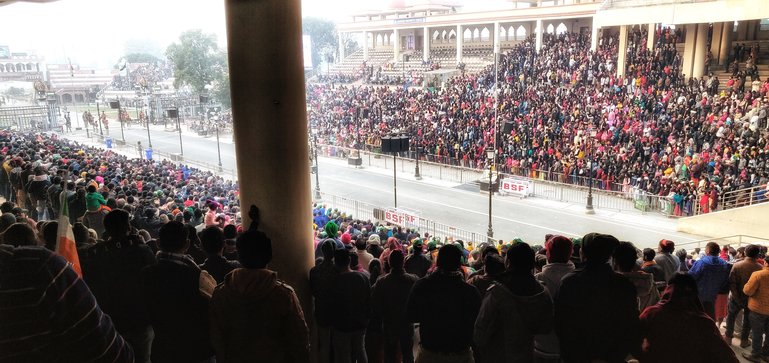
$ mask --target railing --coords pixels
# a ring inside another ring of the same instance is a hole
[[[745,245],[752,244],[756,245],[769,246],[769,239],[765,238],[745,235],[732,235],[723,237],[713,238],[677,244],[677,247],[688,249],[698,248],[703,249],[708,242],[717,242],[722,248],[725,244],[735,248]]]
[[[327,193],[321,193],[322,199],[318,202],[323,204],[328,208],[333,208],[337,209],[341,212],[347,213],[350,218],[361,220],[375,220],[386,223],[381,217],[377,215],[377,211],[383,211],[387,209],[370,203],[355,200],[334,195]],[[425,218],[420,216],[415,226],[405,225],[402,227],[412,227],[422,234],[428,233],[432,236],[477,243],[485,242],[489,239],[485,233],[469,231]]]
[[[638,7],[651,6],[670,5],[674,5],[692,3],[698,3],[716,1],[714,0],[604,0],[601,5],[601,10],[605,10],[615,8],[623,8]]]
[[[500,177],[505,177],[529,180],[533,182],[533,196],[551,200],[573,203],[586,203],[589,186],[588,179],[583,177],[574,177],[578,184],[568,184],[550,180],[560,178],[562,174],[520,168],[516,174],[500,172]],[[482,179],[486,175],[485,170],[424,160],[422,158],[451,162],[451,159],[433,159],[434,155],[420,155],[419,167],[421,176],[441,180],[459,183],[474,183]],[[631,194],[633,188],[627,185],[617,185],[617,191],[602,189],[602,181],[593,180],[593,205],[597,208],[620,210],[632,210],[636,207]],[[342,159],[360,154],[362,163],[366,166],[391,169],[393,164],[393,155],[382,154],[365,150],[358,150],[340,146],[330,145],[318,145],[318,154],[324,156]],[[406,173],[415,171],[416,162],[414,152],[400,154],[397,160],[399,172]],[[650,203],[649,210],[658,204]]]

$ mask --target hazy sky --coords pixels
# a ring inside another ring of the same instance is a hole
[[[45,57],[49,63],[66,62],[67,58],[86,67],[110,68],[124,52],[127,45],[144,45],[149,50],[161,52],[185,30],[199,28],[206,32],[216,34],[221,46],[225,47],[226,37],[223,0],[137,0],[127,1],[105,0],[61,0],[46,4],[18,3],[0,7],[0,45],[9,45],[12,52],[34,52]],[[347,14],[364,10],[385,8],[390,0],[302,0],[303,16],[315,16],[343,22]],[[469,0],[466,4],[473,4],[470,10],[486,5],[497,4],[502,0]]]

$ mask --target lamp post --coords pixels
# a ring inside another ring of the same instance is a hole
[[[220,172],[222,169],[222,164],[221,153],[219,137],[219,129],[218,116],[214,116],[215,125],[216,137],[217,145],[218,161],[218,165]]]
[[[420,140],[419,135],[415,135],[414,139],[415,147],[415,179],[417,180],[421,180],[422,178],[420,172],[419,166],[420,150]]]
[[[149,105],[148,103],[147,108],[148,112],[145,118],[146,118],[146,124],[148,139],[148,146],[151,150],[152,146],[150,131],[150,124],[149,109]]]
[[[586,208],[586,214],[595,214],[593,203],[592,188],[593,180],[592,175],[593,153],[592,146],[593,140],[596,135],[596,130],[591,127],[589,134],[590,135],[588,148],[589,153],[588,160],[588,188],[589,186],[588,192]]]
[[[183,155],[183,150],[182,133],[180,121],[180,116],[178,107],[176,107],[176,112],[177,126],[179,134],[180,144],[180,154]]]
[[[489,207],[488,216],[488,225],[487,238],[489,243],[493,243],[492,211],[492,199],[494,190],[493,185],[493,163],[495,156],[495,150],[487,147],[486,153],[487,159],[489,166],[489,184],[488,188],[489,196],[489,200],[488,209]]]
[[[315,187],[314,191],[316,200],[321,200],[321,194],[319,184],[319,177],[318,170],[319,172],[318,162],[317,139],[317,134],[318,130],[316,128],[312,128],[311,130],[313,138],[313,155],[314,159]]]

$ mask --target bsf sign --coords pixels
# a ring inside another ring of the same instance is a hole
[[[418,225],[419,221],[419,217],[413,214],[408,213],[408,212],[391,209],[389,209],[384,212],[384,220],[391,224],[402,226],[411,225],[409,226],[414,226]]]
[[[532,194],[533,190],[533,186],[531,181],[525,180],[515,179],[511,179],[507,178],[502,180],[500,184],[500,192],[509,194],[513,194],[525,197]]]

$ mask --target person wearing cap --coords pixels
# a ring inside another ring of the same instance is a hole
[[[415,283],[407,301],[406,313],[411,323],[420,324],[419,332],[421,341],[416,361],[420,363],[434,363],[473,362],[472,342],[474,325],[480,306],[480,295],[474,286],[467,284],[460,269],[463,254],[456,245],[446,245],[439,250],[437,258],[437,270]]]
[[[609,234],[589,233],[582,238],[581,256],[585,263],[585,268],[566,275],[555,298],[555,330],[560,342],[561,359],[567,362],[589,362],[594,361],[623,362],[627,355],[638,351],[641,345],[638,316],[639,312],[635,286],[621,274],[613,271],[609,261],[619,241]]]
[[[553,326],[553,307],[552,300],[544,287],[533,276],[535,252],[528,244],[521,242],[512,246],[507,253],[505,263],[506,269],[489,288],[484,298],[474,326],[474,341],[479,351],[481,363],[509,362],[534,363],[534,335],[549,332]]]
[[[545,246],[546,250],[547,263],[543,267],[541,272],[536,274],[535,277],[545,288],[553,300],[556,297],[560,288],[563,277],[571,273],[575,270],[575,266],[571,259],[573,247],[572,239],[562,236],[551,236],[546,242]],[[557,357],[560,351],[559,347],[558,338],[553,329],[549,333],[536,335],[535,338],[535,347],[536,351],[541,352],[550,357]]]
[[[423,254],[423,243],[421,239],[418,238],[413,241],[411,254],[405,259],[404,267],[406,272],[418,276],[420,279],[426,275],[432,264],[429,258]]]
[[[654,260],[658,266],[662,269],[664,276],[664,280],[667,281],[680,269],[680,260],[674,255],[675,249],[675,243],[671,240],[661,239],[658,245],[658,253],[654,258]]]
[[[381,246],[381,241],[379,235],[373,234],[368,237],[366,251],[370,253],[375,259],[379,259],[384,249]]]
[[[237,242],[241,267],[234,270],[226,276],[224,282],[217,287],[212,296],[210,304],[211,338],[216,354],[216,361],[220,363],[253,361],[294,363],[310,362],[309,332],[300,303],[292,287],[279,280],[276,272],[267,267],[272,258],[273,252],[271,241],[264,233],[256,230],[249,230],[238,237]]]
[[[372,309],[374,319],[381,319],[384,332],[384,359],[386,363],[395,362],[399,351],[402,358],[403,363],[414,363],[413,342],[414,328],[406,316],[406,305],[409,294],[414,284],[419,278],[415,275],[406,272],[404,268],[404,256],[402,251],[396,250],[390,254],[391,271],[377,280],[372,289]]]

